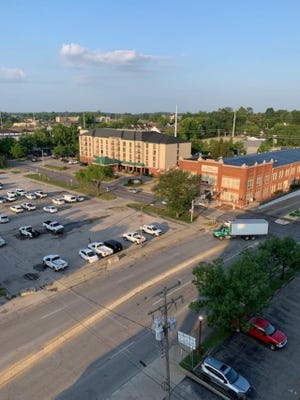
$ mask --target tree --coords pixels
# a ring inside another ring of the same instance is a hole
[[[76,178],[81,184],[82,185],[88,186],[92,184],[96,187],[97,193],[97,195],[99,195],[102,181],[112,179],[114,176],[114,172],[112,168],[107,166],[91,165],[85,169],[81,169],[75,174]]]
[[[13,158],[17,159],[22,158],[27,156],[27,148],[21,145],[20,143],[16,142],[12,147],[10,150],[10,153]]]
[[[269,282],[268,277],[261,269],[260,265],[257,261],[254,251],[247,251],[242,254],[239,260],[231,265],[226,272],[222,268],[222,260],[216,260],[211,263],[201,263],[192,270],[195,277],[194,283],[199,292],[199,300],[192,303],[189,307],[198,313],[202,309],[206,310],[209,325],[218,327],[223,329],[230,330],[237,324],[244,320],[246,316],[250,315],[265,305],[268,299],[268,291],[266,290]]]
[[[199,194],[199,190],[198,177],[187,172],[179,170],[171,170],[166,173],[159,176],[159,182],[154,186],[152,190],[156,195],[159,200],[165,200],[167,203],[167,208],[175,212],[177,218],[187,210],[191,205],[192,200]]]

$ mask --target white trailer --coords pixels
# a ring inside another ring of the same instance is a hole
[[[242,237],[246,240],[254,240],[257,236],[268,235],[268,221],[264,219],[238,219],[233,221],[229,221],[225,223],[218,229],[214,231],[214,236],[219,238],[221,240],[225,238],[229,238],[238,236]]]

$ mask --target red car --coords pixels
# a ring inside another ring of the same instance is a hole
[[[253,317],[249,322],[250,326],[249,330],[246,332],[250,335],[263,342],[269,346],[271,350],[275,350],[276,348],[280,348],[284,347],[287,343],[287,336],[282,332],[274,327],[267,319],[260,317]]]

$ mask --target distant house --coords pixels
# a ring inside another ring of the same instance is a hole
[[[253,202],[259,202],[271,198],[277,191],[289,191],[291,184],[300,184],[300,148],[281,150],[267,152],[258,154],[251,154],[216,160],[199,158],[195,160],[186,158],[179,161],[179,169],[190,172],[199,176],[201,184],[201,194],[211,199],[219,202],[232,204],[238,207],[244,207]]]
[[[164,134],[154,131],[144,131],[99,128],[82,132],[79,137],[80,160],[89,164],[112,165],[115,169],[137,174],[150,173],[157,174],[165,171],[178,165],[179,159],[191,156],[191,143],[176,137]]]

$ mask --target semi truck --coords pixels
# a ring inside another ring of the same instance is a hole
[[[240,237],[246,240],[255,240],[256,237],[266,235],[268,234],[268,221],[264,219],[236,219],[236,220],[223,223],[218,229],[214,230],[213,235],[217,238],[221,240],[225,239],[229,239],[233,237]]]

